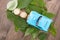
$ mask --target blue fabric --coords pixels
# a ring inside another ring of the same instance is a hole
[[[39,29],[44,31],[48,31],[48,29],[52,21],[52,19],[50,19],[47,17],[42,15],[35,11],[31,11],[31,12],[28,17],[27,19],[27,23],[33,26],[38,28]],[[43,17],[40,19],[39,20],[37,19],[41,16]],[[38,25],[36,25],[37,21],[38,20]]]

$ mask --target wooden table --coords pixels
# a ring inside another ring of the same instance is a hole
[[[23,35],[24,34],[20,31],[16,32],[14,30],[14,25],[12,21],[11,23],[11,21],[7,19],[6,10],[6,5],[9,0],[0,0],[0,40],[25,40],[29,40],[30,37],[25,37],[27,38],[22,39]],[[48,40],[60,40],[60,2],[59,4],[60,0],[48,0],[50,1],[46,0],[46,4],[47,4],[48,11],[52,12],[56,14],[55,21],[55,27],[57,31],[56,37],[54,38],[51,34],[48,38]]]

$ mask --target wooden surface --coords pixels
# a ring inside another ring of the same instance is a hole
[[[14,28],[14,24],[9,20],[7,19],[6,12],[6,5],[9,0],[0,0],[0,40],[29,40],[30,38],[31,37],[27,37],[23,39],[23,33],[21,31],[15,32]],[[57,31],[56,37],[53,37],[51,34],[48,38],[48,40],[60,40],[60,0],[45,0],[47,5],[48,11],[50,12],[54,12],[52,13],[56,14],[55,21],[54,19],[55,23],[55,27]]]

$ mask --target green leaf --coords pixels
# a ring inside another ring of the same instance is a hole
[[[19,29],[24,32],[28,26],[28,24],[27,24],[25,19],[23,19],[18,16],[14,15],[15,14],[10,11],[7,11],[7,16],[10,20],[14,22],[15,28],[17,32]]]
[[[27,29],[24,36],[32,35],[31,36],[31,40],[34,40],[37,36],[38,38],[39,32],[39,30],[31,26],[28,28]]]
[[[7,5],[7,9],[10,10],[14,10],[17,6],[18,5],[17,0],[11,0],[13,1],[9,1]]]
[[[39,36],[39,40],[46,40],[47,36],[47,33],[41,32]]]
[[[56,36],[56,29],[54,28],[54,24],[53,22],[50,26],[49,31],[53,36]]]
[[[42,15],[47,16],[47,17],[52,19],[53,18],[55,17],[55,14],[47,12],[48,11],[44,11],[42,14]]]
[[[32,0],[18,0],[18,8],[22,9],[26,7],[30,4]]]
[[[25,10],[28,14],[32,11],[27,7],[26,6]]]
[[[34,30],[31,35],[33,40],[34,39],[37,37],[38,37],[39,33],[40,30],[36,28],[33,28]]]
[[[26,33],[25,31],[25,36],[27,36],[34,32],[34,28],[27,28]]]
[[[31,11],[37,11],[37,12],[42,13],[43,12],[43,10],[46,10],[47,11],[47,8],[45,7],[45,4],[43,0],[32,0],[32,2],[25,8],[27,13],[30,13]],[[43,5],[44,7],[39,7]],[[42,4],[40,5],[40,4]],[[41,2],[41,3],[40,2]],[[39,3],[40,3],[40,4]]]
[[[43,8],[45,7],[45,3],[44,0],[33,0],[31,4],[38,6],[41,6],[39,7]]]
[[[32,37],[34,40],[37,36],[38,38],[39,30],[34,30],[34,32],[32,33]]]
[[[31,39],[29,40],[35,40],[35,39],[31,37]]]
[[[35,5],[30,4],[28,7],[31,11],[36,11],[40,13],[41,15],[44,9],[39,7]]]

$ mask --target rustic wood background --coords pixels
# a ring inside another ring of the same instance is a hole
[[[15,32],[14,28],[14,24],[9,20],[7,19],[6,10],[6,5],[9,0],[0,0],[0,40],[29,40],[30,38],[31,37],[27,37],[23,39],[23,33],[21,31]],[[55,25],[54,25],[57,31],[56,37],[54,37],[51,35],[49,35],[48,40],[60,40],[60,0],[45,0],[45,1],[47,5],[46,5],[48,9],[49,12],[54,12],[52,13],[56,14],[55,20],[53,21],[55,21]]]

